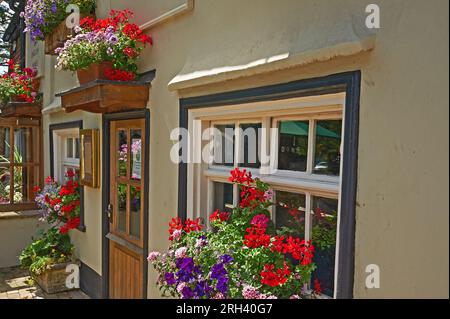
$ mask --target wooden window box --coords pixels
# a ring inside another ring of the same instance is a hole
[[[74,36],[75,34],[74,30],[67,27],[65,18],[51,33],[45,36],[45,45],[44,43],[45,54],[52,55],[56,55],[55,50],[60,47],[63,47],[65,42],[70,38],[68,37]],[[79,17],[81,19],[89,15],[83,14]],[[93,14],[89,16],[92,16],[95,20],[95,15]]]
[[[54,29],[52,33],[45,36],[45,54],[52,55],[56,55],[55,50],[60,47],[63,47],[65,42],[69,37],[73,35],[73,30],[66,27],[66,21],[64,20]]]
[[[149,98],[151,84],[150,83],[154,76],[154,71],[142,77],[140,81],[128,82],[123,82],[104,80],[96,80],[71,90],[58,94],[61,98],[62,107],[68,113],[80,110],[95,113],[103,114],[143,109],[146,109]]]
[[[7,117],[25,117],[40,118],[41,116],[42,104],[42,100],[35,102],[31,103],[23,102],[11,102],[4,104],[0,106],[0,117],[6,118]]]

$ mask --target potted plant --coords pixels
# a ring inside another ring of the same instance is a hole
[[[50,293],[60,292],[70,290],[66,285],[66,277],[67,279],[66,267],[70,264],[79,263],[74,256],[73,251],[73,246],[70,241],[69,231],[78,227],[80,222],[80,201],[79,185],[75,178],[75,173],[70,169],[66,176],[68,180],[63,186],[50,177],[46,178],[44,187],[42,190],[37,186],[34,190],[37,195],[35,199],[36,202],[43,212],[42,219],[48,222],[51,226],[47,232],[43,233],[22,251],[20,258],[21,265],[29,269],[31,275],[45,292]]]
[[[41,112],[40,108],[41,104],[40,97],[38,93],[40,84],[40,80],[35,77],[37,73],[35,70],[28,68],[21,70],[17,64],[15,64],[13,60],[8,61],[9,67],[9,72],[4,74],[0,78],[0,90],[1,116],[40,116]]]
[[[25,24],[25,32],[29,32],[32,40],[45,40],[45,53],[53,55],[55,54],[55,49],[63,45],[66,39],[72,35],[72,31],[66,25],[65,20],[70,13],[67,13],[66,9],[70,4],[78,6],[80,14],[83,16],[93,14],[95,10],[95,0],[27,0],[25,6],[24,12],[20,15],[24,18]]]
[[[66,269],[67,265],[77,263],[73,256],[73,252],[74,248],[70,241],[70,237],[67,233],[63,234],[59,232],[57,228],[50,228],[48,231],[44,232],[28,246],[24,249],[19,257],[20,262],[22,267],[28,268],[31,276],[40,287],[47,293],[51,294],[71,290],[66,285],[66,280],[67,276]]]
[[[147,44],[152,44],[152,38],[143,33],[142,29],[138,26],[129,22],[130,18],[134,15],[129,10],[119,11],[112,10],[108,18],[95,20],[89,16],[80,21],[80,27],[76,29],[76,36],[66,42],[63,47],[56,50],[58,54],[56,68],[59,70],[65,70],[76,71],[81,85],[97,79],[106,79],[114,81],[132,81],[137,79],[137,61],[142,51]]]
[[[322,294],[320,284],[316,279],[311,290],[308,286],[312,274],[316,267],[313,261],[315,249],[311,242],[291,235],[284,235],[276,231],[273,223],[270,218],[269,208],[272,204],[273,193],[267,184],[255,179],[244,170],[235,169],[231,173],[230,182],[238,184],[241,198],[239,206],[234,208],[231,213],[218,210],[211,214],[210,219],[213,229],[204,231],[200,219],[194,221],[189,219],[183,222],[178,218],[173,218],[169,224],[170,244],[167,253],[151,252],[148,257],[158,274],[157,283],[163,295],[187,299],[195,298],[208,299],[238,298],[251,299],[266,299],[287,298],[291,299],[316,298]]]

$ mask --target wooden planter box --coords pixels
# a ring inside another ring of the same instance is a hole
[[[33,103],[21,102],[11,102],[4,104],[0,106],[0,117],[29,117],[40,118],[41,116],[42,104],[42,100]]]
[[[55,29],[52,33],[45,36],[45,54],[54,55],[56,55],[55,50],[60,47],[63,47],[65,42],[68,38],[69,36],[73,35],[73,30],[68,28],[67,29],[66,22],[64,19]]]
[[[87,84],[60,94],[61,98],[62,106],[68,113],[79,110],[102,114],[119,112],[142,109],[145,109],[149,100],[150,82],[121,82],[105,80],[97,80]]]
[[[73,29],[67,28],[66,24],[66,20],[64,20],[54,29],[52,33],[45,36],[45,54],[52,55],[56,55],[55,50],[60,47],[63,47],[65,43],[69,37],[74,35]],[[81,19],[88,15],[81,15],[80,19]],[[95,19],[95,14],[91,16]]]
[[[66,285],[66,281],[67,277],[72,273],[66,273],[66,267],[71,264],[76,264],[80,267],[80,262],[70,262],[68,263],[58,264],[50,266],[50,268],[43,273],[39,275],[32,275],[33,278],[43,291],[49,294],[64,292],[79,289],[77,288],[68,288]]]

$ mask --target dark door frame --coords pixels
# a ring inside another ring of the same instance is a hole
[[[339,258],[338,263],[339,275],[336,283],[337,287],[336,298],[353,298],[354,275],[355,225],[357,182],[359,119],[360,93],[361,71],[353,71],[286,83],[203,96],[180,99],[179,119],[181,128],[188,129],[188,122],[189,110],[194,109],[262,101],[279,100],[289,98],[345,92],[346,96],[344,133],[344,146],[343,155],[344,159],[342,171],[341,210],[341,219],[339,235]],[[178,215],[181,219],[186,219],[187,197],[187,163],[180,162],[179,169]]]
[[[143,251],[144,255],[143,262],[143,298],[147,298],[148,278],[148,266],[146,256],[148,255],[149,211],[148,197],[149,191],[149,177],[150,143],[150,111],[147,109],[143,110],[133,111],[128,112],[107,114],[103,115],[102,150],[102,159],[103,164],[102,173],[102,298],[109,299],[109,239],[105,238],[109,231],[109,219],[107,215],[107,208],[109,203],[110,189],[110,125],[111,121],[137,119],[145,119],[145,136],[146,142],[144,156],[144,205],[143,209],[144,217],[144,247]]]

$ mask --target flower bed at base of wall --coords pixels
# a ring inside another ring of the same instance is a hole
[[[20,69],[18,65],[15,64],[13,60],[8,61],[9,72],[0,76],[0,116],[5,117],[21,116],[30,117],[41,117],[42,99],[38,92],[40,85],[40,80],[36,78],[36,71],[29,68]]]
[[[27,0],[24,11],[20,14],[24,19],[26,28],[24,32],[29,32],[32,40],[45,40],[45,53],[55,55],[55,49],[62,46],[67,39],[73,35],[73,31],[66,26],[66,18],[71,14],[66,11],[69,5],[75,5],[79,8],[81,16],[92,15],[95,11],[96,4],[95,0]]]
[[[138,76],[137,60],[145,47],[152,44],[152,39],[147,35],[135,24],[129,22],[133,15],[129,10],[119,11],[112,10],[109,18],[95,20],[90,17],[85,18],[80,21],[80,27],[76,29],[76,36],[66,42],[64,47],[57,49],[58,56],[56,68],[59,70],[76,71],[81,87],[61,94],[62,100],[62,107],[68,112],[79,110],[89,111],[97,113],[106,113],[136,109],[145,108],[148,103],[150,83],[144,82]]]
[[[321,295],[320,283],[315,279],[312,290],[308,289],[312,273],[316,268],[313,259],[315,249],[311,242],[292,236],[278,234],[270,217],[269,209],[273,193],[267,184],[255,179],[244,170],[234,169],[228,182],[240,185],[240,205],[229,212],[215,211],[210,217],[212,231],[205,231],[199,219],[193,221],[189,219],[183,223],[179,218],[173,218],[169,224],[170,244],[167,253],[151,252],[148,258],[158,273],[157,283],[163,295],[187,299],[222,299],[226,298],[267,299],[283,298],[288,299],[314,298]]]
[[[49,223],[51,226],[47,232],[39,233],[37,238],[21,252],[20,258],[21,266],[29,269],[32,276],[43,290],[48,293],[55,293],[70,290],[65,283],[66,278],[68,274],[65,270],[68,264],[78,263],[73,255],[74,247],[70,241],[69,231],[78,227],[80,223],[80,198],[79,185],[72,170],[67,171],[68,180],[66,184],[62,185],[55,181],[49,176],[45,181],[45,187],[41,190],[37,185],[34,190],[36,194],[36,202],[43,211],[42,219]]]

